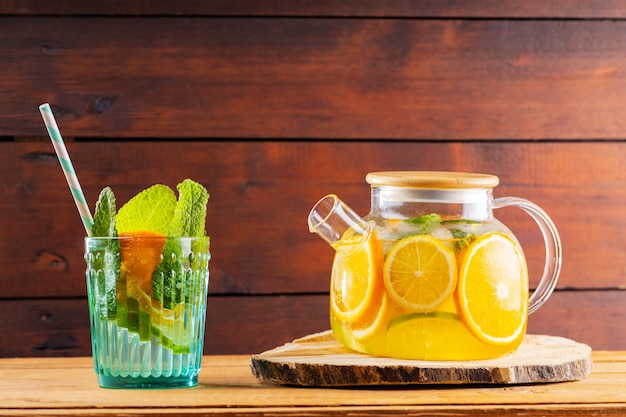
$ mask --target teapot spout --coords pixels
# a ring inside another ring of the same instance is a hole
[[[343,242],[353,244],[357,244],[367,240],[371,232],[373,225],[362,218],[357,214],[334,194],[329,194],[318,201],[309,213],[308,220],[309,229],[311,233],[316,233],[335,249]]]

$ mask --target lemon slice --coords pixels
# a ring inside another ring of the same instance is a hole
[[[433,311],[450,297],[456,287],[457,275],[456,261],[454,253],[439,240],[429,235],[416,235],[401,240],[393,246],[388,255],[384,265],[384,283],[388,293],[395,302],[411,311],[420,312]]]
[[[371,310],[376,309],[380,306],[380,299],[384,291],[381,274],[384,257],[381,244],[373,230],[371,235],[365,242],[358,244],[348,242],[335,246],[336,252],[332,270],[330,298],[331,312],[341,323],[353,323],[359,320]]]
[[[461,261],[457,296],[462,319],[476,337],[487,343],[495,345],[504,345],[512,343],[523,337],[527,321],[528,297],[528,280],[526,263],[521,248],[507,236],[497,231],[479,237],[468,246]]]

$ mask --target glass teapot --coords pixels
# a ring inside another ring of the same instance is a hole
[[[493,198],[492,190],[500,181],[495,175],[452,172],[393,171],[368,173],[366,179],[371,186],[371,211],[363,219],[332,193],[315,204],[308,217],[310,231],[319,235],[335,249],[330,288],[330,323],[334,337],[348,348],[371,355],[424,360],[473,360],[494,358],[513,351],[520,345],[526,333],[528,315],[539,308],[549,297],[556,285],[561,265],[561,245],[557,229],[548,215],[537,205],[527,200],[513,197]],[[493,216],[493,208],[517,206],[533,217],[542,232],[546,250],[544,272],[536,290],[530,295],[526,261],[521,246],[511,231]]]

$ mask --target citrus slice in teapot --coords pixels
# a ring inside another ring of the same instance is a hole
[[[429,235],[416,235],[401,240],[393,246],[388,255],[384,267],[384,282],[388,293],[396,303],[414,312],[428,312],[434,310],[450,297],[456,286],[457,278],[457,267],[454,253],[439,240]]]
[[[381,274],[384,256],[381,244],[374,231],[370,235],[364,242],[352,241],[348,234],[335,245],[337,252],[333,266],[331,280],[331,292],[330,303],[332,312],[339,321],[346,323],[354,323],[367,317],[375,318],[380,308],[384,291]]]
[[[528,294],[526,264],[521,249],[507,236],[497,231],[479,237],[468,246],[461,259],[457,297],[462,319],[478,338],[489,344],[502,345],[511,343],[524,335],[528,305]]]

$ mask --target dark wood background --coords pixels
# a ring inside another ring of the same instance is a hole
[[[37,108],[41,103],[50,102],[91,208],[103,186],[112,186],[120,203],[154,182],[174,186],[187,176],[204,184],[210,192],[207,229],[213,241],[205,353],[256,353],[328,327],[328,289],[333,250],[307,230],[306,217],[312,204],[332,191],[362,214],[369,212],[369,188],[364,175],[376,170],[453,170],[491,173],[501,177],[494,196],[517,196],[532,200],[551,214],[561,233],[564,255],[561,279],[552,298],[530,318],[529,332],[566,336],[600,349],[626,349],[626,187],[626,3],[600,0],[496,1],[392,0],[370,1],[149,1],[1,1],[0,7],[0,357],[90,355],[82,239],[85,234]],[[523,242],[535,285],[543,267],[543,242],[533,221],[511,208],[495,212]]]

